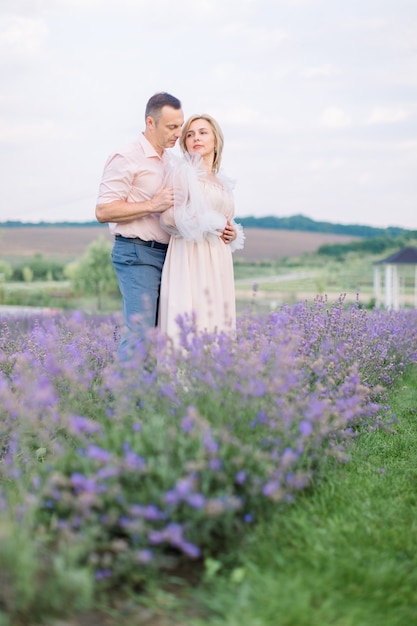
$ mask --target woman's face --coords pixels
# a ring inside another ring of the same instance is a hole
[[[195,119],[190,125],[186,134],[185,141],[185,146],[188,153],[193,154],[199,153],[203,159],[214,159],[215,139],[213,130],[209,122],[204,119]]]

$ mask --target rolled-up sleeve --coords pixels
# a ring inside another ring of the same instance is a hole
[[[102,178],[99,188],[98,199],[97,203],[100,204],[110,203],[116,200],[127,200],[130,193],[135,175],[133,164],[126,156],[117,153],[108,158],[104,168]]]

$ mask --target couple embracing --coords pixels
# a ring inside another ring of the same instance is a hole
[[[185,316],[193,319],[197,330],[212,332],[234,332],[236,324],[236,313],[232,251],[243,247],[244,236],[242,227],[234,221],[234,205],[231,184],[220,172],[220,168],[224,139],[218,123],[209,114],[194,115],[184,122],[181,102],[170,94],[163,92],[150,97],[145,110],[145,129],[138,140],[111,154],[105,165],[97,199],[96,218],[100,223],[108,223],[114,238],[112,260],[122,297],[125,328],[118,354],[124,359],[136,342],[144,337],[149,328],[157,326],[175,342],[179,341],[178,317]],[[183,153],[182,157],[170,156],[166,149],[174,147],[178,140]]]

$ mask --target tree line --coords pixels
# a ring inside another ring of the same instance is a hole
[[[271,215],[270,216],[258,217],[251,216],[238,218],[237,220],[243,227],[251,228],[289,230],[307,232],[337,234],[370,238],[377,237],[396,237],[411,231],[400,227],[393,227],[381,228],[357,224],[343,224],[320,221],[316,221],[301,214],[297,214],[289,217],[279,217]],[[97,221],[81,222],[73,222],[69,221],[57,222],[44,222],[31,223],[16,221],[7,221],[0,224],[0,228],[39,227],[98,227]],[[413,235],[417,236],[415,230]]]
[[[394,227],[380,228],[356,224],[340,224],[313,220],[301,214],[288,217],[264,216],[266,217],[243,217],[238,220],[245,228],[254,228],[288,230],[308,232],[336,234],[363,237],[371,238],[376,237],[396,237],[408,232],[408,230],[400,227]],[[417,236],[417,232],[415,230],[413,235]]]
[[[394,248],[400,249],[404,247],[415,245],[417,241],[417,231],[405,231],[396,237],[384,236],[360,239],[342,244],[338,243],[328,244],[323,244],[317,251],[320,255],[339,258],[350,252],[372,254],[381,254],[389,250],[390,252]]]

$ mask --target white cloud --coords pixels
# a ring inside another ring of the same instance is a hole
[[[323,112],[321,116],[319,121],[320,125],[326,128],[332,129],[336,129],[345,128],[352,124],[352,117],[341,108],[339,107],[327,107]]]
[[[307,163],[306,170],[312,172],[319,172],[334,171],[339,169],[343,167],[345,163],[344,159],[338,158],[334,158],[326,159],[320,158],[316,158]]]
[[[308,67],[302,70],[301,75],[307,78],[329,78],[341,75],[341,70],[332,64],[328,63]]]
[[[373,183],[375,182],[375,177],[369,172],[362,172],[358,177],[358,184],[364,187],[368,186]]]
[[[237,70],[234,62],[223,62],[217,64],[213,66],[210,73],[213,78],[217,80],[221,80],[222,81],[232,79],[235,74]]]
[[[395,149],[402,151],[408,151],[412,150],[417,151],[417,139],[411,139],[407,140],[401,141],[395,143],[394,145]]]
[[[222,122],[230,124],[241,125],[252,124],[257,122],[258,114],[256,110],[250,107],[244,106],[243,105],[223,112],[222,118]]]
[[[404,108],[400,107],[376,107],[371,113],[368,120],[368,124],[392,124],[405,121],[409,116],[408,112]]]
[[[238,40],[240,45],[244,48],[260,52],[267,49],[274,49],[278,47],[285,41],[289,39],[289,34],[283,29],[272,25],[259,27],[251,24],[247,24],[240,22],[232,22],[221,27],[219,31],[224,39],[230,41],[230,39]]]
[[[362,18],[353,19],[349,20],[349,24],[354,28],[366,31],[378,31],[387,27],[389,27],[390,23],[387,19],[381,16],[372,16],[367,18]]]
[[[36,141],[46,141],[66,138],[60,130],[52,121],[46,121],[42,123],[27,123],[23,122],[15,123],[0,123],[0,142],[8,143],[12,142],[21,144]]]
[[[11,57],[33,59],[44,47],[48,34],[48,29],[47,25],[43,19],[35,18],[29,18],[18,16],[5,16],[0,18],[0,52],[3,58],[3,64],[7,58],[10,62]]]

